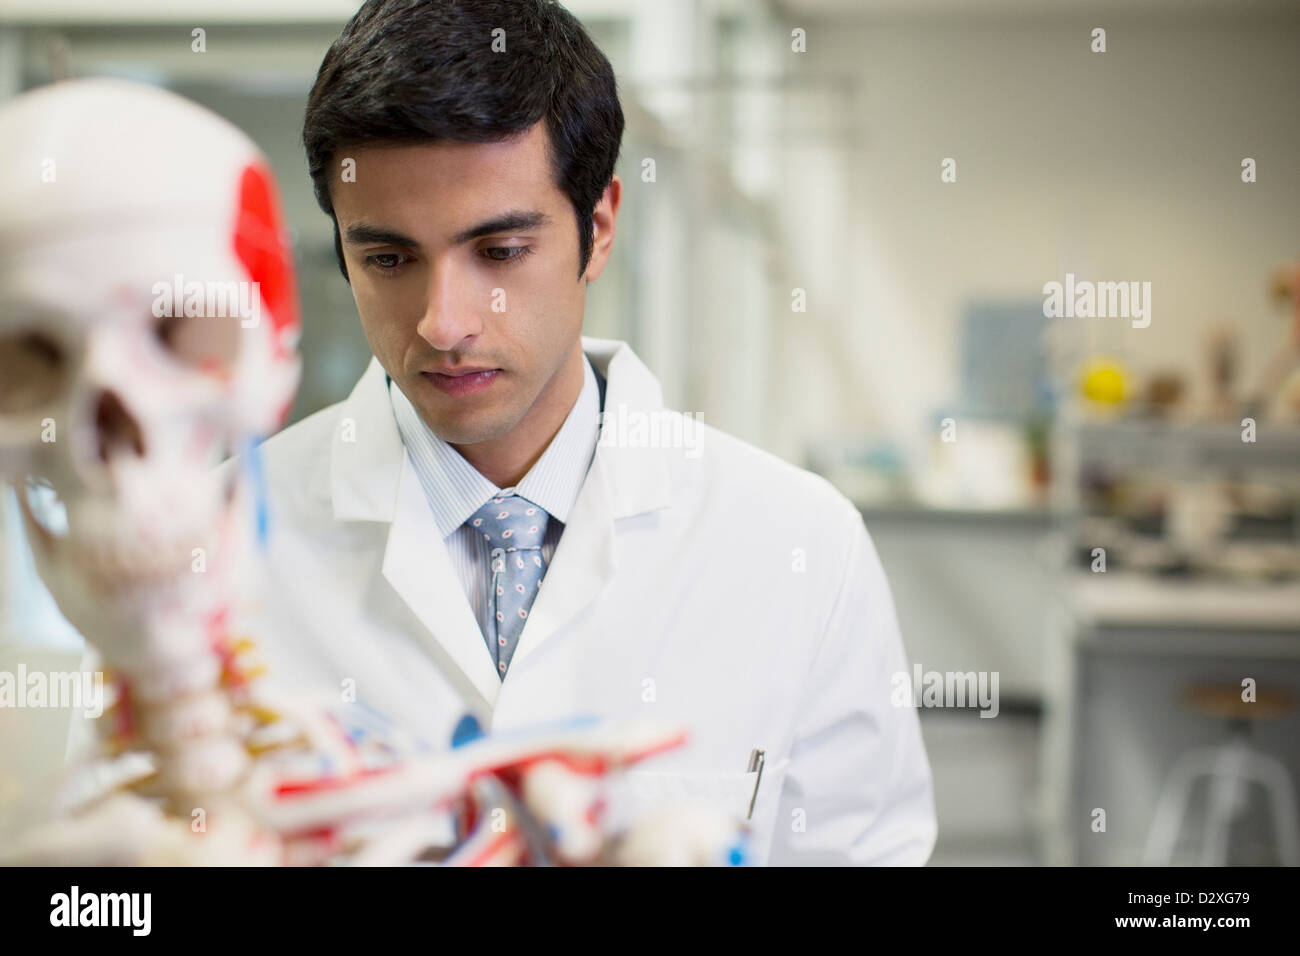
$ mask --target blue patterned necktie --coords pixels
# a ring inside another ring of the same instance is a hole
[[[485,636],[496,663],[499,677],[503,680],[546,569],[541,550],[549,517],[545,510],[517,494],[504,494],[492,498],[468,519],[468,524],[483,536],[491,549],[489,592],[489,622]]]

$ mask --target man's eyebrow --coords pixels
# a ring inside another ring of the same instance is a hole
[[[452,245],[460,245],[478,238],[496,233],[532,230],[551,223],[551,217],[540,211],[512,210],[479,223],[456,234],[452,240]],[[347,242],[354,244],[383,244],[419,248],[419,243],[412,238],[394,230],[359,221],[349,226],[346,231]]]
[[[455,235],[452,240],[452,245],[459,245],[487,235],[503,232],[512,232],[532,230],[544,225],[550,224],[551,220],[549,216],[540,211],[511,210],[501,215],[482,222]]]
[[[358,244],[379,244],[396,245],[414,248],[419,248],[419,242],[397,231],[362,222],[350,225],[346,231],[346,238],[349,243]]]

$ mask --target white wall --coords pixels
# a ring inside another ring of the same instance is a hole
[[[1204,377],[1202,330],[1217,317],[1236,321],[1242,333],[1241,364],[1248,377],[1263,365],[1283,332],[1283,313],[1266,298],[1272,269],[1300,255],[1300,16],[1269,19],[1160,17],[1125,24],[1116,18],[1042,20],[938,17],[910,20],[905,15],[876,21],[790,22],[808,28],[808,53],[794,60],[807,73],[847,74],[857,87],[843,108],[833,97],[808,98],[799,109],[803,123],[855,127],[861,148],[833,148],[811,139],[786,143],[779,201],[790,249],[816,293],[809,301],[838,332],[861,376],[862,392],[839,400],[787,381],[785,423],[777,432],[788,443],[802,421],[836,434],[878,429],[895,435],[917,453],[930,438],[930,413],[956,393],[961,310],[967,297],[1041,297],[1042,284],[1073,270],[1080,278],[1151,281],[1153,320],[1145,330],[1118,319],[1071,320],[1094,347],[1118,351],[1140,371],[1177,366]],[[1108,28],[1108,53],[1090,53],[1090,29],[1097,24]],[[938,171],[943,157],[957,159],[958,183],[942,185]],[[1259,182],[1240,182],[1240,160],[1247,155],[1258,161]],[[827,362],[819,345],[795,338],[812,365]]]

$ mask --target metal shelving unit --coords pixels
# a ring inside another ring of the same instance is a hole
[[[1141,753],[1141,772],[1122,773],[1123,760],[1113,753],[1106,773],[1124,778],[1108,790],[1144,804],[1162,773],[1153,766],[1188,745],[1198,723],[1171,717],[1166,704],[1183,671],[1213,673],[1228,659],[1282,661],[1300,659],[1300,582],[1245,583],[1209,577],[1169,578],[1110,570],[1105,577],[1074,567],[1077,538],[1090,508],[1083,491],[1083,477],[1095,472],[1136,475],[1147,481],[1247,480],[1300,490],[1300,429],[1258,423],[1253,441],[1244,441],[1241,425],[1131,420],[1097,423],[1068,419],[1054,433],[1054,503],[1066,516],[1059,564],[1060,600],[1049,631],[1046,721],[1042,754],[1044,773],[1041,800],[1047,843],[1047,862],[1058,865],[1126,861],[1127,846],[1085,844],[1084,794],[1098,792],[1097,781],[1086,776],[1105,746],[1094,739],[1100,726],[1118,717],[1108,711],[1099,726],[1098,708],[1116,695],[1146,715],[1129,738],[1114,743]],[[1116,654],[1160,680],[1149,684],[1142,695],[1110,686],[1096,702],[1100,688],[1084,684],[1124,669],[1105,665]],[[1145,724],[1158,718],[1169,721],[1168,734]],[[1130,818],[1129,834],[1142,828]]]

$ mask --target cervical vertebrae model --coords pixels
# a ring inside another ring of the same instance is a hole
[[[230,633],[243,576],[256,566],[256,538],[266,530],[249,468],[214,471],[228,455],[243,451],[284,422],[298,379],[295,275],[269,167],[249,139],[226,121],[171,93],[118,80],[68,81],[25,94],[0,107],[0,472],[14,483],[37,568],[64,613],[101,655],[114,692],[93,760],[70,778],[42,815],[0,826],[0,862],[109,864],[320,863],[735,863],[744,855],[743,832],[727,817],[685,806],[611,834],[601,813],[608,775],[684,740],[678,728],[612,727],[577,721],[508,736],[482,736],[467,719],[453,747],[431,749],[361,703],[324,706],[268,697],[252,640]],[[67,522],[28,501],[40,491],[57,496]]]

